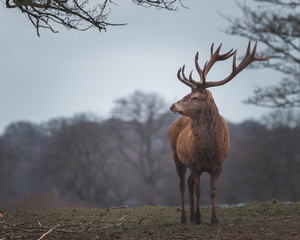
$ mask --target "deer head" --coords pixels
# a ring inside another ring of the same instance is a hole
[[[185,65],[177,71],[177,75],[178,79],[185,84],[191,87],[191,93],[187,95],[181,100],[173,104],[170,108],[172,112],[179,114],[187,116],[191,116],[195,111],[195,109],[201,109],[206,106],[213,106],[210,104],[214,102],[213,98],[210,92],[206,89],[212,87],[220,86],[225,84],[231,80],[240,72],[250,64],[255,61],[264,61],[268,60],[268,57],[264,57],[264,54],[256,58],[255,53],[256,55],[257,41],[251,53],[251,46],[251,42],[249,42],[245,56],[238,66],[236,66],[236,58],[237,50],[233,51],[233,48],[228,52],[224,54],[219,54],[222,44],[218,47],[216,51],[213,50],[214,44],[211,45],[211,56],[210,60],[205,62],[203,69],[200,68],[198,61],[198,57],[199,53],[197,51],[195,58],[195,66],[200,78],[199,82],[194,80],[192,76],[192,70],[190,73],[188,79],[184,73],[185,69]],[[218,61],[222,61],[227,59],[231,57],[233,56],[232,72],[223,80],[210,82],[206,81],[207,75],[213,65]]]

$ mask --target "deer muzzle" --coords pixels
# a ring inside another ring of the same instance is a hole
[[[170,106],[170,110],[173,111],[174,108],[175,110],[175,104],[173,104]]]
[[[170,110],[175,114],[181,114],[180,108],[179,110],[178,107],[175,105],[177,104],[173,104],[170,106]]]

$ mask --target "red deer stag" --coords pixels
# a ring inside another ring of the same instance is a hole
[[[170,108],[173,112],[182,116],[170,125],[168,131],[169,140],[172,150],[177,172],[180,179],[180,184],[179,186],[181,194],[182,209],[181,222],[186,224],[185,200],[184,196],[185,188],[185,177],[187,167],[192,171],[188,179],[188,184],[190,207],[190,221],[199,224],[201,223],[200,206],[200,196],[201,192],[200,177],[202,172],[208,172],[210,175],[210,195],[212,207],[211,214],[211,223],[215,224],[218,222],[215,209],[216,189],[217,180],[221,172],[223,163],[229,151],[229,136],[226,122],[219,113],[211,93],[206,88],[220,86],[228,82],[251,63],[255,61],[264,61],[269,58],[263,56],[255,57],[257,41],[251,54],[250,49],[250,41],[244,58],[238,66],[236,66],[236,58],[237,50],[233,51],[233,49],[224,54],[219,54],[222,44],[214,52],[212,43],[211,50],[211,57],[209,61],[205,63],[203,69],[200,68],[198,62],[198,51],[195,57],[195,65],[200,78],[199,82],[193,80],[191,71],[188,79],[184,73],[185,65],[179,69],[177,76],[179,80],[191,88],[191,93],[187,95],[179,101],[173,104]],[[232,71],[229,76],[220,81],[212,82],[206,81],[206,77],[212,66],[218,61],[225,60],[233,56],[233,62]],[[194,207],[194,191],[196,195],[196,214]]]

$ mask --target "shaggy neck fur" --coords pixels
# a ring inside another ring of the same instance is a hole
[[[202,142],[202,140],[206,141],[206,142],[210,139],[214,139],[214,135],[218,133],[219,127],[218,125],[220,121],[220,117],[217,106],[215,104],[213,99],[209,99],[206,103],[207,104],[203,104],[203,107],[197,110],[193,116],[191,116],[192,120],[192,129],[194,136]]]

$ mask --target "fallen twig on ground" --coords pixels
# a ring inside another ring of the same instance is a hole
[[[148,219],[156,223],[158,223],[158,221],[159,220],[148,217],[144,217],[140,220],[139,220],[138,224],[142,224],[140,223],[142,222],[147,219]]]
[[[263,219],[255,221],[253,222],[255,223],[269,221],[277,221],[289,219],[299,219],[300,221],[300,216],[285,216],[287,217],[275,218]]]
[[[108,229],[108,228],[122,225],[124,223],[120,223],[102,227],[100,227],[98,223],[97,226],[91,227],[95,224],[100,222],[98,221],[105,216],[108,212],[112,210],[119,209],[128,208],[128,206],[120,206],[118,207],[112,207],[107,209],[101,214],[93,220],[85,224],[63,225],[59,223],[52,227],[47,227],[46,224],[41,224],[40,220],[53,215],[51,214],[47,214],[41,217],[37,218],[30,218],[30,217],[21,223],[16,223],[12,224],[8,222],[4,221],[0,221],[0,229],[4,230],[6,235],[9,236],[9,239],[19,239],[17,238],[26,239],[40,236],[37,240],[41,240],[52,232],[73,234],[76,233],[81,233],[86,231],[90,232],[99,230],[100,229]],[[18,216],[18,214],[14,214],[14,215],[8,219],[10,220],[13,218]],[[37,226],[32,226],[33,223],[37,223]]]
[[[36,240],[41,240],[42,239],[47,235],[50,233],[56,228],[60,226],[60,224],[57,224],[57,225],[47,231],[46,233],[42,234],[42,236]]]

